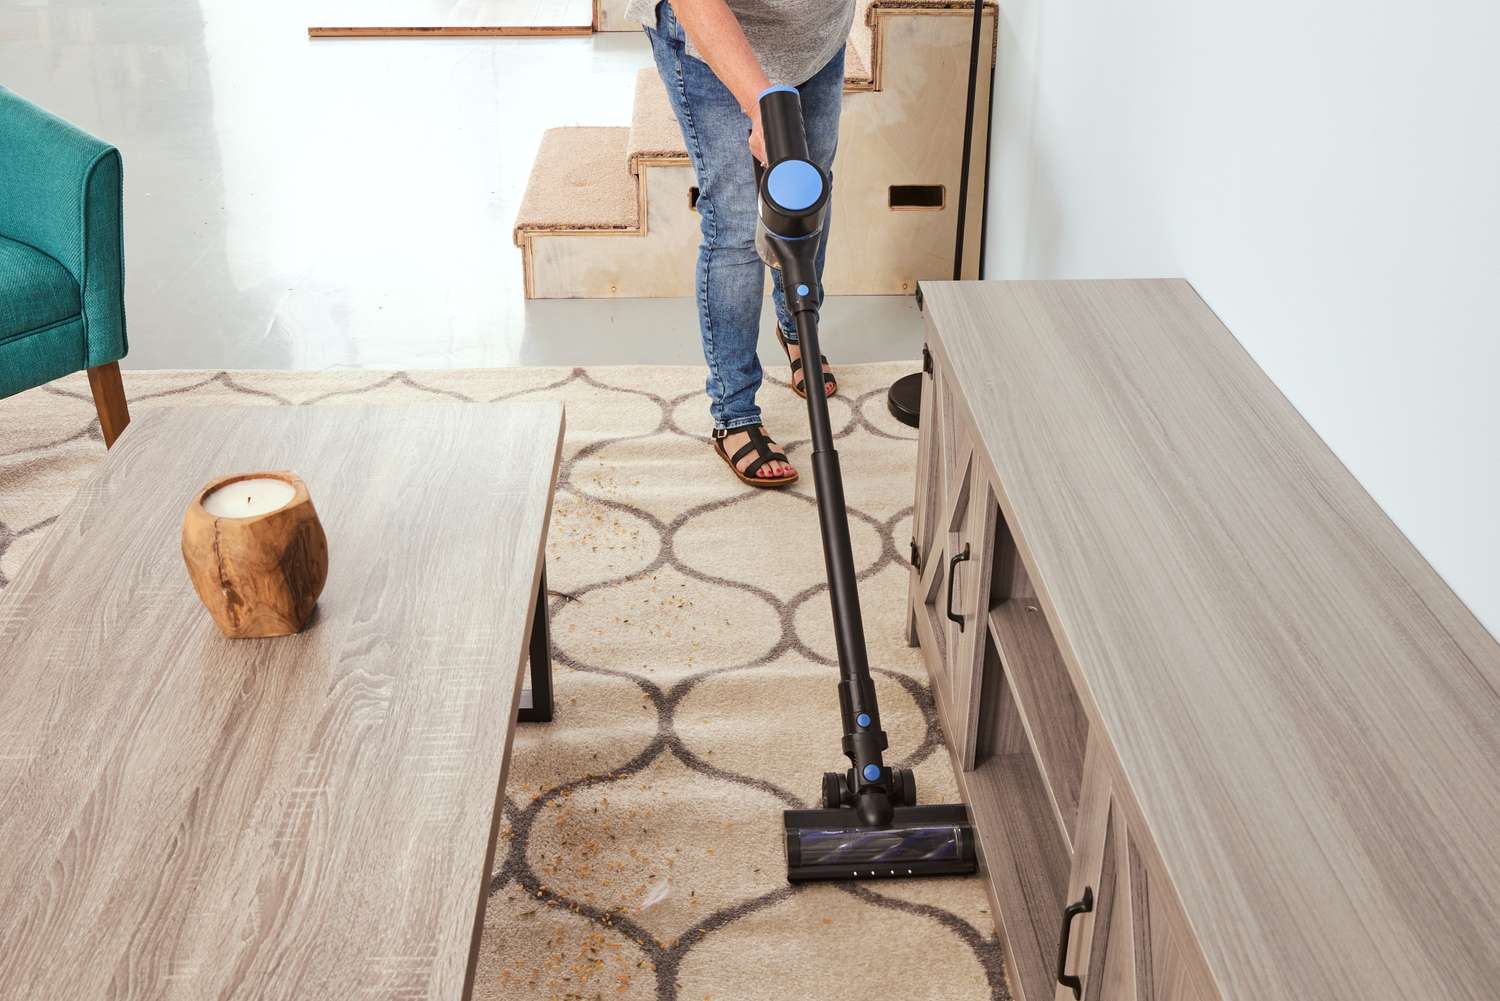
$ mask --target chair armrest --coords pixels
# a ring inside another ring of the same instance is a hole
[[[118,150],[0,87],[0,235],[28,244],[56,259],[71,273],[79,285],[85,326],[84,365],[85,369],[123,358],[126,351],[123,292],[122,165]]]

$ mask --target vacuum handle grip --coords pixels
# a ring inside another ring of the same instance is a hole
[[[1082,983],[1079,977],[1066,972],[1073,922],[1075,917],[1093,910],[1093,892],[1091,887],[1085,887],[1081,901],[1070,904],[1064,909],[1057,961],[1056,978],[1058,984],[1071,990],[1075,998],[1080,998],[1082,993]]]
[[[771,166],[788,159],[810,160],[799,94],[796,88],[786,85],[775,85],[763,91],[759,97],[759,104],[767,161]]]

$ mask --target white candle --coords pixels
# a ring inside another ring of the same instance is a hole
[[[203,499],[203,506],[210,515],[221,518],[240,518],[260,515],[272,512],[284,507],[294,499],[295,491],[292,485],[282,480],[271,478],[251,478],[232,482],[214,491]]]

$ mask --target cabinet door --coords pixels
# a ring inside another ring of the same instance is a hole
[[[1060,975],[1078,979],[1079,992],[1059,981],[1055,995],[1056,1001],[1076,1001],[1080,996],[1099,997],[1092,964],[1108,953],[1119,887],[1118,846],[1122,826],[1113,792],[1107,752],[1098,736],[1091,737],[1087,746],[1072,866],[1067,894],[1068,903],[1075,909],[1086,903],[1089,907],[1069,920],[1064,914],[1059,934],[1059,947],[1067,946],[1060,958]]]
[[[939,511],[945,499],[938,425],[940,414],[931,356],[924,345],[924,363],[918,427],[918,451],[911,533],[911,568],[909,578],[908,643],[918,645],[925,631],[930,632],[927,589],[931,582],[923,570],[930,570],[939,556],[934,556],[942,547],[937,531],[941,518]]]
[[[1218,995],[1176,901],[1176,896],[1141,831],[1132,826],[1132,808],[1116,789],[1108,753],[1097,739],[1091,739],[1085,765],[1085,780],[1069,895],[1075,902],[1090,894],[1093,909],[1075,917],[1063,972],[1078,979],[1082,1001],[1218,1001]],[[1054,1001],[1076,1001],[1073,988],[1059,984]]]
[[[1131,899],[1132,963],[1136,998],[1140,1001],[1218,1001],[1218,995],[1169,884],[1154,863],[1149,849],[1128,835],[1124,845],[1123,863],[1127,868]]]
[[[949,620],[953,721],[960,758],[966,771],[976,767],[979,721],[986,654],[989,646],[988,617],[997,546],[999,511],[995,490],[986,477],[978,451],[971,451],[968,464],[969,486],[961,511],[955,511],[957,526],[950,544],[950,553],[968,554],[968,559],[954,563],[950,554],[948,566],[952,576],[952,608],[959,621]]]
[[[930,649],[927,657],[951,741],[967,766],[973,766],[989,589],[999,507],[975,451],[966,412],[939,363],[924,383],[919,442],[918,478],[913,527],[919,566],[911,577],[912,634]]]
[[[1126,829],[1117,803],[1111,799],[1099,886],[1088,946],[1087,965],[1082,975],[1084,1001],[1136,1001],[1135,986],[1131,886],[1125,860]]]

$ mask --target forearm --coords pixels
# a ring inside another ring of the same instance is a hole
[[[770,84],[736,17],[723,0],[672,0],[673,10],[688,37],[718,78],[731,92],[748,116],[756,109],[759,96]]]

